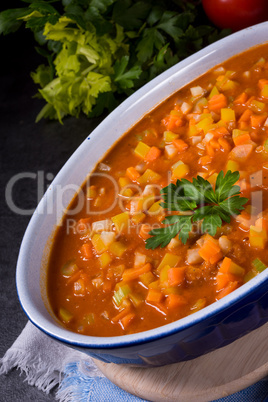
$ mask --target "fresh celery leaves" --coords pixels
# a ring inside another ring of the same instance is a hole
[[[35,83],[40,87],[38,96],[45,99],[47,103],[37,117],[37,121],[41,118],[54,118],[62,122],[62,118],[67,115],[79,117],[81,112],[90,117],[99,115],[106,111],[110,111],[134,91],[174,64],[229,32],[218,32],[214,27],[201,25],[196,22],[199,11],[192,3],[180,0],[147,0],[143,1],[123,0],[22,0],[22,8],[0,12],[0,34],[14,32],[23,24],[32,31],[38,44],[37,51],[47,59],[48,66],[40,65],[32,75]]]
[[[232,216],[239,214],[248,200],[248,199],[240,196],[240,187],[234,184],[239,180],[239,172],[233,172],[229,171],[224,175],[223,170],[218,174],[214,190],[211,184],[206,180],[199,176],[191,181],[184,179],[178,180],[175,184],[171,183],[160,191],[163,201],[160,205],[169,212],[179,212],[175,215],[170,215],[166,217],[163,223],[168,225],[162,228],[156,228],[149,232],[152,237],[146,240],[146,249],[154,249],[159,246],[164,248],[177,234],[184,245],[187,242],[193,223],[202,221],[201,228],[202,232],[214,236],[218,228],[222,226],[223,221],[229,223]]]

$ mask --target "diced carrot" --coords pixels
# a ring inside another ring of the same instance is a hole
[[[250,105],[252,101],[256,99],[256,97],[254,96],[252,96],[247,100],[246,105],[249,106]]]
[[[225,108],[227,105],[227,99],[225,95],[221,93],[222,94],[217,94],[213,95],[211,99],[208,102],[208,109],[211,111],[220,111],[221,108]]]
[[[221,249],[220,248],[218,244],[213,242],[212,240],[208,239],[199,250],[198,252],[199,254],[204,260],[213,264],[219,261],[222,257]]]
[[[171,294],[169,295],[168,295],[165,301],[165,304],[168,309],[175,309],[184,305],[188,303],[187,302],[184,296],[176,294]]]
[[[86,243],[84,243],[80,249],[81,254],[83,258],[87,259],[91,259],[93,256],[92,248],[91,248],[90,244]]]
[[[239,123],[242,122],[247,122],[249,121],[252,114],[252,111],[250,109],[246,109],[242,114],[239,119],[238,121]]]
[[[110,320],[115,323],[119,321],[124,317],[130,313],[131,309],[131,307],[128,307],[126,308],[121,311],[115,316]]]
[[[222,137],[226,135],[229,135],[229,132],[227,128],[223,126],[217,128],[213,131],[214,137]]]
[[[218,141],[212,139],[209,143],[209,144],[212,148],[216,150],[220,149],[220,145]]]
[[[67,284],[68,285],[73,282],[77,280],[81,277],[81,275],[83,272],[83,270],[80,270],[75,273],[68,279]]]
[[[151,288],[149,288],[146,299],[146,301],[150,302],[154,302],[158,303],[162,301],[164,297],[160,290],[155,289]]]
[[[215,156],[215,152],[212,146],[208,143],[206,145],[206,150],[207,154],[211,157]]]
[[[218,300],[224,297],[229,294],[233,291],[238,288],[239,284],[238,281],[233,281],[235,282],[229,282],[229,284],[221,291],[220,292],[217,296],[217,298]]]
[[[126,169],[126,176],[130,179],[134,181],[136,181],[140,176],[139,172],[134,168],[136,167],[130,167]]]
[[[145,158],[145,161],[150,162],[151,162],[159,158],[161,154],[161,150],[158,148],[154,146],[152,146],[148,152]]]
[[[237,104],[243,104],[247,101],[248,97],[248,95],[244,92],[243,92],[235,98],[234,103]]]
[[[229,273],[229,271],[232,261],[229,257],[225,257],[219,269],[219,272],[224,273]]]
[[[233,140],[236,146],[241,145],[243,145],[249,143],[250,140],[251,142],[251,138],[249,134],[250,133],[246,133],[242,135],[236,136]]]
[[[188,144],[184,141],[180,139],[176,139],[174,140],[173,141],[173,145],[175,145],[175,147],[180,151],[178,152],[182,152],[184,151],[188,148]]]
[[[199,158],[198,162],[201,166],[205,166],[210,163],[211,163],[212,159],[212,157],[208,155],[206,155],[204,156]]]
[[[178,127],[182,126],[184,123],[183,119],[180,116],[176,115],[171,115],[168,117],[167,124],[167,130],[174,130]]]
[[[215,264],[223,258],[223,255],[221,251],[217,252],[219,253],[215,253],[212,257],[211,255],[209,262],[212,264]]]
[[[120,318],[120,323],[122,327],[124,330],[128,327],[135,317],[135,313],[129,313],[126,315],[121,319]]]
[[[247,129],[249,125],[249,123],[245,122],[241,121],[243,122],[238,122],[238,126],[237,128],[241,130],[247,130]]]
[[[123,272],[122,277],[123,281],[128,282],[135,279],[139,278],[139,276],[147,272],[151,271],[152,267],[150,263],[148,263],[144,265],[144,266],[136,268],[131,268],[127,269]]]
[[[260,115],[254,114],[250,117],[251,126],[255,128],[261,127],[264,123],[267,118],[267,115],[265,114]]]
[[[220,145],[223,149],[225,151],[229,152],[231,150],[231,146],[228,141],[224,138],[219,138],[218,141]]]
[[[216,284],[216,290],[221,290],[227,286],[230,281],[232,281],[232,278],[233,276],[227,273],[219,272],[218,273],[216,277],[217,286]]]
[[[265,85],[268,85],[268,80],[266,79],[260,79],[258,82],[258,87],[261,89],[263,89]]]
[[[146,224],[142,224],[140,228],[139,235],[141,237],[145,240],[146,240],[151,237],[150,236],[149,233],[152,229],[150,226],[151,225]]]
[[[185,268],[177,267],[179,268],[170,268],[168,271],[168,282],[169,286],[175,286],[180,284],[184,281],[185,275]]]

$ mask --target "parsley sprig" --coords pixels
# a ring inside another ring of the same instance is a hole
[[[152,237],[146,240],[146,249],[154,249],[159,246],[163,248],[168,245],[172,238],[179,234],[179,238],[185,245],[189,237],[189,234],[192,230],[193,223],[202,221],[201,228],[202,232],[214,236],[218,228],[222,226],[223,221],[230,224],[231,217],[240,213],[249,199],[240,196],[240,187],[234,184],[239,180],[240,175],[238,171],[234,172],[228,171],[226,174],[222,171],[218,174],[215,186],[215,191],[209,182],[200,176],[194,177],[192,182],[186,179],[177,180],[176,184],[171,183],[160,191],[163,201],[159,204],[169,212],[178,212],[178,214],[166,216],[163,222],[167,227],[153,229],[149,233]]]

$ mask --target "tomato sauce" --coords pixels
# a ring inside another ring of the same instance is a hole
[[[148,114],[120,139],[103,159],[81,190],[85,201],[76,214],[67,214],[56,233],[49,262],[47,288],[52,309],[63,325],[73,331],[94,336],[114,336],[140,332],[170,323],[195,312],[227,295],[264,270],[268,263],[268,141],[268,45],[263,45],[237,56],[208,72],[179,91]],[[146,241],[150,236],[149,231],[155,227],[163,227],[163,220],[167,213],[159,204],[161,200],[160,189],[183,178],[191,180],[199,175],[210,182],[213,188],[220,170],[240,171],[239,183],[241,196],[249,198],[245,208],[240,214],[232,217],[230,223],[224,222],[213,237],[201,232],[200,225],[193,228],[185,245],[176,235],[165,248],[146,249]],[[79,206],[76,198],[70,206],[70,211]]]

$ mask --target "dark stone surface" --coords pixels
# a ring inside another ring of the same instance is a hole
[[[73,152],[99,122],[98,120],[67,118],[62,125],[53,121],[42,121],[35,124],[35,118],[44,103],[32,96],[36,93],[36,88],[30,77],[30,72],[36,68],[40,62],[44,62],[35,52],[31,33],[22,31],[20,33],[0,38],[1,53],[0,72],[0,180],[1,187],[0,222],[0,304],[1,308],[0,321],[0,358],[4,355],[5,351],[10,347],[25,326],[27,319],[20,306],[16,293],[15,278],[16,262],[22,237],[30,219],[30,215],[21,215],[12,211],[5,197],[5,189],[10,179],[19,173],[26,172],[33,174],[44,171],[45,187],[50,183],[51,178],[47,179],[47,173],[54,177]],[[6,376],[0,376],[0,401],[7,402],[51,401],[55,399],[53,394],[47,395],[24,382],[25,377],[15,370]],[[36,208],[38,198],[37,191],[37,180],[28,178],[17,182],[12,193],[12,199],[17,207],[24,209]]]

